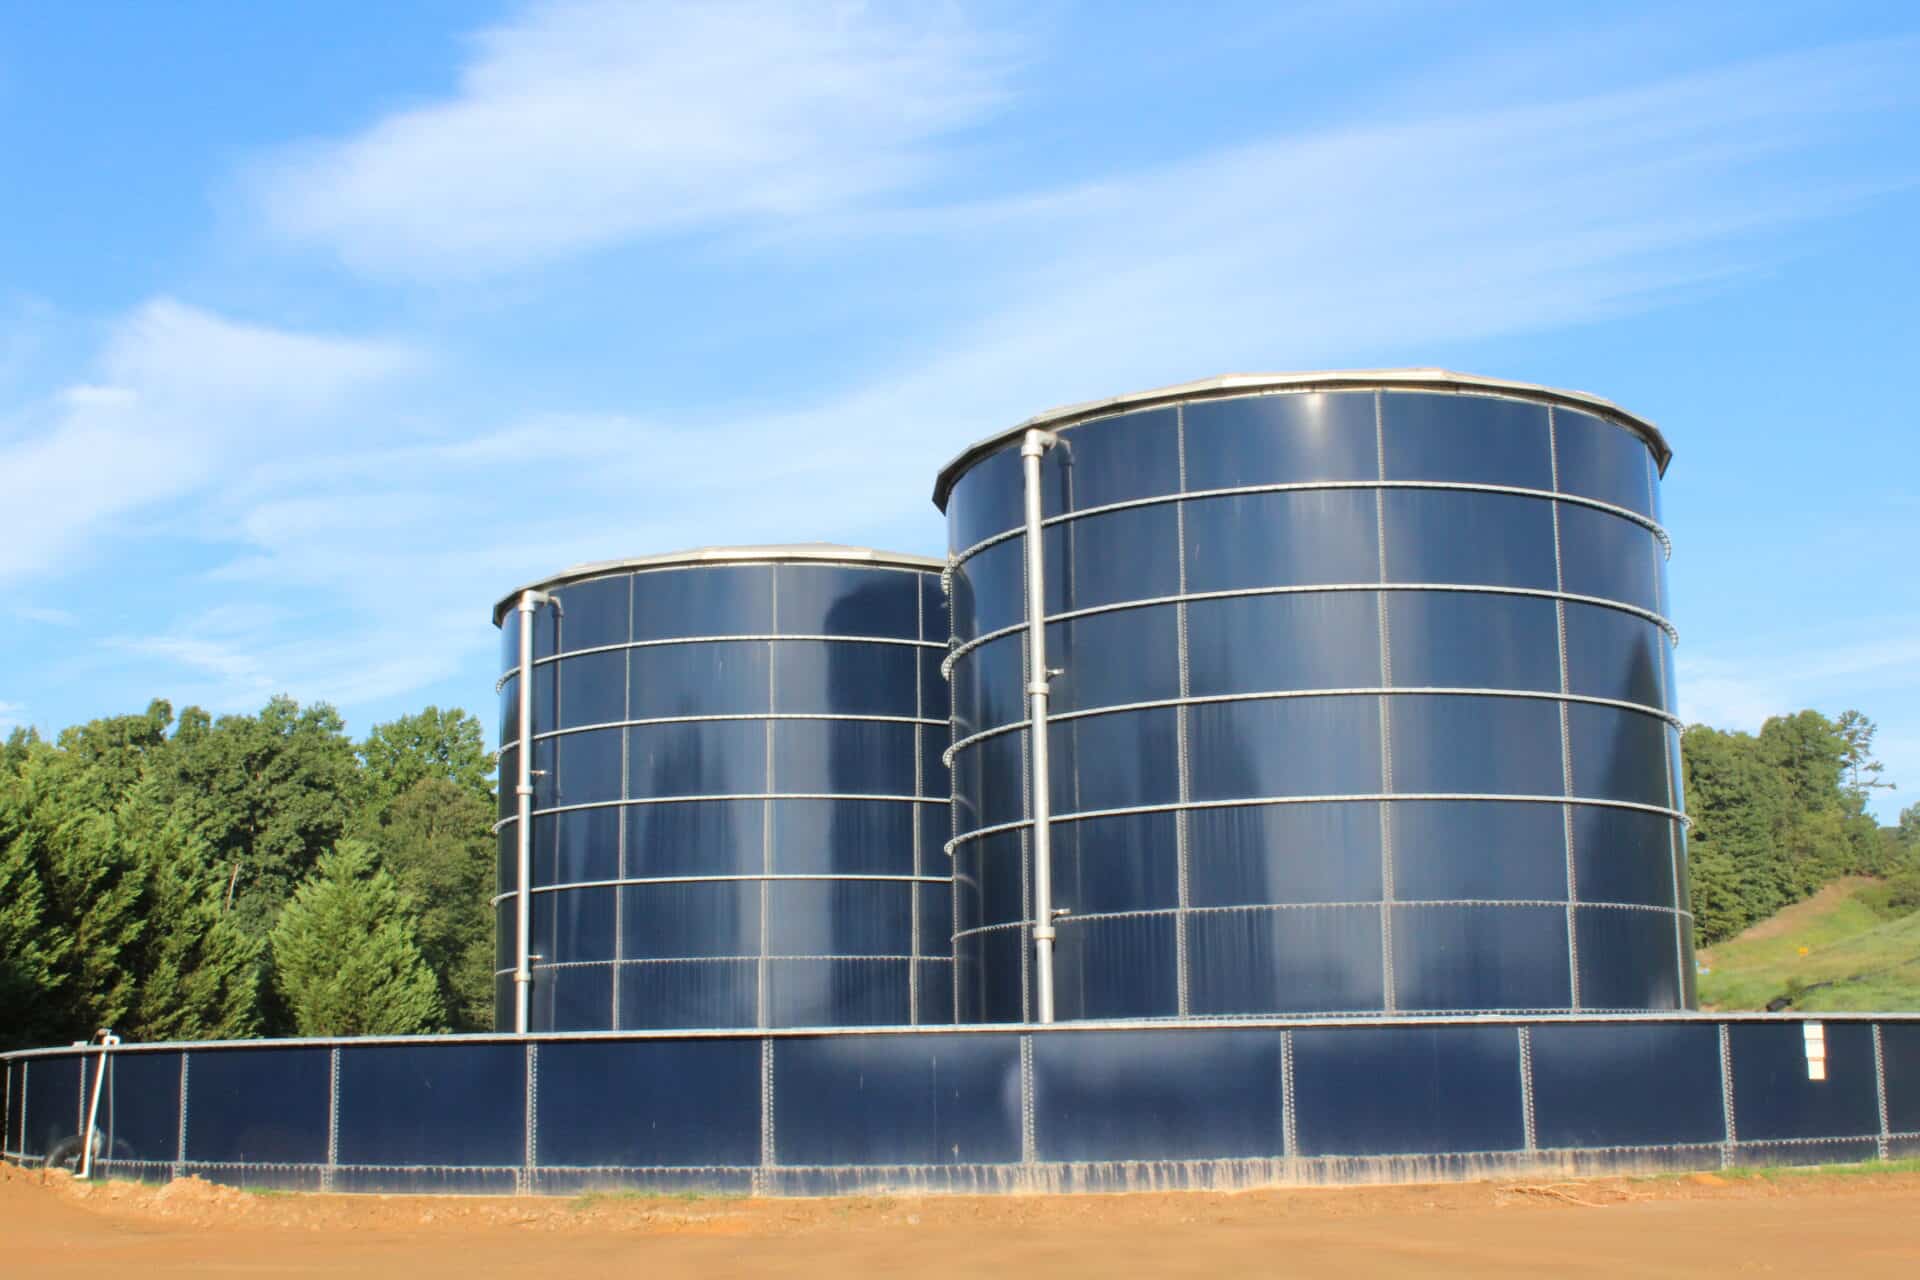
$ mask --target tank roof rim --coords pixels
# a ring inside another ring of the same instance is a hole
[[[980,459],[1029,429],[1065,426],[1118,411],[1198,398],[1210,398],[1263,390],[1392,388],[1501,392],[1598,411],[1639,433],[1652,450],[1663,475],[1673,453],[1657,424],[1597,394],[1433,367],[1397,368],[1264,373],[1231,373],[1056,407],[979,440],[955,455],[938,473],[933,492],[934,505],[944,513],[951,488],[960,475]]]
[[[798,563],[899,568],[938,573],[947,567],[944,559],[837,543],[809,542],[782,544],[711,545],[631,557],[583,562],[527,583],[503,596],[493,608],[493,620],[497,626],[525,590],[548,590],[597,577],[627,571],[713,565],[765,563]]]

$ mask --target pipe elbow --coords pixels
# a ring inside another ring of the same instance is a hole
[[[1021,451],[1021,456],[1039,458],[1059,441],[1054,433],[1035,428],[1027,431],[1023,437]]]

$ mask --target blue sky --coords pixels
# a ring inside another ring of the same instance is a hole
[[[928,496],[937,467],[970,441],[1052,405],[1224,372],[1427,364],[1592,390],[1660,422],[1677,450],[1666,489],[1685,714],[1735,728],[1805,705],[1873,715],[1896,793],[1880,813],[1920,800],[1920,475],[1913,376],[1920,329],[1920,10],[1910,5],[1120,4],[39,4],[0,0],[0,667],[0,722],[50,729],[164,696],[221,710],[255,709],[276,691],[335,702],[355,730],[433,701],[492,715],[493,599],[570,563],[707,543],[828,539],[938,553],[944,532]]]

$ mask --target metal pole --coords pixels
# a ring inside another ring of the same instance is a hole
[[[82,1136],[82,1155],[81,1164],[77,1177],[82,1180],[88,1180],[91,1176],[100,1099],[107,1067],[108,1049],[121,1043],[120,1038],[109,1029],[102,1029],[97,1034],[101,1046],[96,1071],[96,1077],[87,1115],[86,1131]]]
[[[529,1029],[531,983],[530,950],[531,811],[533,794],[531,753],[533,745],[533,703],[531,683],[533,660],[533,617],[538,604],[552,600],[546,593],[530,589],[522,592],[516,607],[519,615],[519,664],[516,808],[516,878],[515,901],[516,946],[514,1032],[524,1035]]]
[[[1028,685],[1034,868],[1034,933],[1037,1022],[1047,1024],[1054,1022],[1053,944],[1055,939],[1051,870],[1048,723],[1051,672],[1046,659],[1044,561],[1042,530],[1041,461],[1045,451],[1059,441],[1054,434],[1033,428],[1025,433],[1021,449],[1024,476],[1027,609],[1030,673]]]

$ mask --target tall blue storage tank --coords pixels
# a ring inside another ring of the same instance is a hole
[[[949,740],[946,688],[938,670],[949,629],[938,561],[840,545],[715,548],[578,567],[533,586],[554,600],[533,614],[530,1030],[811,1026],[952,1022],[951,912],[946,773],[940,757]],[[495,608],[502,631],[501,797],[496,1026],[513,1028],[516,928],[519,591]]]
[[[1691,1007],[1693,970],[1659,481],[1670,451],[1653,425],[1591,395],[1426,370],[1227,377],[1055,411],[978,444],[943,470],[934,497],[949,518],[952,582],[957,1003],[961,1022],[1032,1017],[1032,828],[1021,440],[1030,427],[1057,434],[1041,463],[1046,633],[1053,696],[1049,726],[1058,1017],[1081,1018],[1325,1013],[1651,1010]]]

